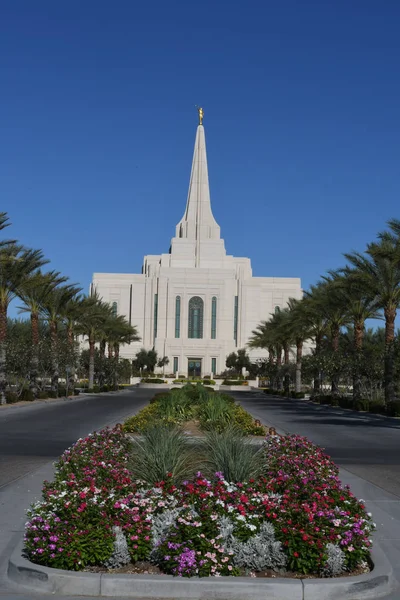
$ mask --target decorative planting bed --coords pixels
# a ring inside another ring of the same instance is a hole
[[[103,430],[80,440],[59,459],[53,483],[44,483],[43,500],[30,508],[26,528],[25,545],[27,556],[34,563],[60,569],[106,572],[171,574],[180,577],[234,576],[267,577],[331,577],[369,572],[370,564],[371,532],[374,526],[362,503],[338,480],[338,469],[321,450],[302,437],[267,435],[261,448],[249,443],[244,434],[260,433],[260,427],[231,400],[199,387],[157,395],[154,402],[123,426]],[[191,445],[179,427],[189,419],[195,419],[204,438]],[[133,431],[142,434],[134,440],[125,433]]]

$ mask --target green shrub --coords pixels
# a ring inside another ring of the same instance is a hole
[[[389,416],[396,417],[400,417],[400,400],[395,400],[388,404],[387,409],[387,413]]]
[[[357,411],[368,411],[369,409],[369,400],[367,399],[361,399],[359,400],[358,400],[354,403],[353,408]]]
[[[161,399],[166,398],[171,394],[176,391],[181,391],[179,390],[170,390],[172,391],[168,391],[160,392],[156,393],[150,400],[150,404],[157,402]]]
[[[19,399],[21,401],[34,401],[35,399],[35,395],[34,395],[33,391],[28,388],[24,388],[21,393]]]
[[[66,397],[67,392],[66,388],[60,387],[58,389],[58,397]]]
[[[345,396],[340,396],[339,399],[339,406],[342,408],[353,408],[353,402],[352,398]]]
[[[80,394],[80,390],[76,389],[74,389],[74,396],[78,396]]]
[[[93,392],[95,393],[99,393],[100,391],[100,386],[98,385],[94,385],[93,388]]]
[[[305,393],[303,392],[299,392],[291,391],[290,393],[290,397],[296,399],[301,399],[305,398]]]
[[[39,391],[37,394],[37,398],[41,400],[48,399],[49,397],[49,393],[46,391]]]
[[[236,427],[226,429],[220,433],[214,430],[207,432],[204,444],[206,457],[206,468],[210,476],[217,472],[222,472],[226,481],[233,482],[241,482],[246,481],[260,474],[264,465],[264,457],[262,449],[257,449],[243,438],[243,434]]]
[[[229,386],[248,386],[248,381],[244,380],[227,380],[225,379],[222,384],[222,385]]]
[[[133,440],[132,456],[130,467],[135,478],[144,481],[152,486],[161,481],[169,474],[173,483],[177,484],[194,476],[195,471],[199,470],[198,455],[188,444],[186,436],[179,430],[173,427],[167,427],[163,424],[157,424],[144,432],[142,438]]]
[[[383,400],[370,400],[368,409],[370,413],[377,414],[386,414],[386,406]]]
[[[107,385],[103,385],[102,387],[101,385],[100,391],[103,392],[108,392],[110,389],[111,388]]]
[[[198,414],[201,428],[205,430],[213,430],[221,432],[228,428],[234,421],[234,404],[226,402],[220,395],[216,395],[212,398],[211,398],[200,407]]]
[[[48,398],[53,399],[58,398],[58,396],[57,392],[53,391],[54,390],[50,390],[46,393],[48,394]]]
[[[159,384],[163,384],[164,383],[164,379],[154,378],[145,378],[140,381],[143,383]]]
[[[17,402],[21,400],[20,399],[17,393],[12,391],[6,391],[5,394],[7,404],[12,404]]]
[[[330,395],[322,395],[318,397],[319,399],[319,404],[324,405],[331,405],[332,403],[332,396]]]

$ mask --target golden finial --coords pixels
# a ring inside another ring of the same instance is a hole
[[[201,107],[197,107],[198,111],[199,119],[199,125],[202,125],[204,114],[203,108]]]

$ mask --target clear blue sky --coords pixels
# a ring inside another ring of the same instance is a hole
[[[197,119],[195,104],[204,106],[212,205],[229,254],[251,257],[256,276],[300,276],[305,289],[328,269],[342,265],[342,252],[364,248],[390,217],[400,217],[400,2],[359,0],[212,1],[195,2],[110,0],[3,0],[0,21],[0,207],[11,216],[13,235],[29,246],[43,248],[53,267],[87,288],[93,272],[140,272],[143,255],[167,252],[175,226],[184,212]]]

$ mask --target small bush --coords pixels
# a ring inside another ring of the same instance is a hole
[[[12,391],[6,391],[5,394],[7,404],[12,404],[17,402],[20,401],[18,394]]]
[[[386,407],[385,403],[381,400],[370,400],[369,403],[368,411],[371,413],[376,414],[386,414]]]
[[[176,484],[192,477],[198,468],[198,456],[190,448],[184,434],[176,428],[166,427],[162,423],[146,430],[141,440],[135,439],[133,443],[131,469],[135,478],[153,485],[165,479],[168,473],[172,482]]]
[[[339,405],[341,408],[345,408],[348,409],[353,408],[353,402],[352,398],[346,396],[343,396],[339,397]]]
[[[389,416],[396,417],[400,417],[400,400],[396,400],[387,405],[387,413]]]
[[[358,400],[354,403],[353,408],[357,411],[368,411],[369,409],[369,400],[367,399],[361,399],[359,400]]]
[[[66,397],[67,393],[67,392],[66,388],[60,387],[58,389],[58,397]]]
[[[80,394],[80,390],[76,389],[74,389],[74,396],[78,396]]]
[[[110,389],[108,385],[103,385],[100,389],[101,392],[108,392]]]
[[[244,380],[224,380],[222,384],[222,385],[229,386],[248,386],[248,381]]]
[[[264,466],[264,458],[263,449],[257,449],[243,438],[243,433],[235,427],[231,427],[220,433],[216,431],[210,431],[206,434],[206,438],[204,444],[207,456],[206,463],[210,473],[222,472],[226,481],[233,482],[239,482],[246,481],[260,474]]]
[[[35,400],[35,396],[32,390],[28,389],[29,388],[24,388],[21,393],[20,397],[20,401],[33,401]]]
[[[161,384],[165,383],[164,382],[164,379],[154,378],[145,378],[141,380],[141,383]]]
[[[305,393],[303,392],[298,392],[292,391],[290,394],[291,398],[298,399],[304,399],[305,397]]]
[[[59,397],[58,396],[57,392],[53,391],[54,390],[50,390],[46,393],[48,394],[48,398],[54,399]]]
[[[37,394],[37,399],[44,400],[49,398],[49,393],[46,391],[39,391]]]

